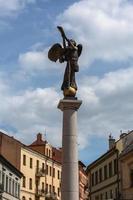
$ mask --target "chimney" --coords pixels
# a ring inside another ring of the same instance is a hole
[[[111,134],[109,136],[109,150],[113,148],[115,144],[115,140]]]
[[[39,133],[37,135],[37,142],[41,142],[42,140],[42,135],[43,134]]]

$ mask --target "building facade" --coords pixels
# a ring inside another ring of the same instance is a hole
[[[99,200],[116,199],[118,198],[120,189],[118,165],[117,159],[118,157],[118,152],[116,149],[112,149],[110,150],[95,161],[87,167],[87,171],[89,174],[90,179],[89,182],[89,196],[90,200]]]
[[[132,200],[133,198],[133,143],[132,143],[128,145],[121,154],[119,159],[120,163],[121,173],[121,189],[122,187],[121,194],[121,199],[128,200]]]
[[[21,162],[22,160],[21,167],[21,171],[24,175],[24,176],[21,183],[21,199],[24,200],[24,199],[31,200],[43,200],[48,196],[52,195],[56,195],[57,199],[60,199],[61,194],[60,193],[60,189],[61,169],[61,165],[55,162],[51,159],[45,156],[26,147],[22,147],[21,152]]]
[[[22,174],[18,169],[17,169],[8,161],[1,155],[0,156],[0,199],[5,200],[20,200],[20,185]]]
[[[89,185],[88,190],[89,188],[89,199],[92,200],[106,200],[110,199],[117,200],[126,200],[124,195],[122,195],[124,191],[123,191],[125,188],[124,184],[126,185],[127,183],[122,182],[122,177],[127,180],[127,177],[129,177],[129,171],[127,169],[127,165],[129,168],[129,162],[130,164],[130,168],[132,167],[132,163],[131,160],[123,165],[123,159],[127,158],[128,157],[124,157],[123,153],[133,141],[133,131],[129,131],[131,132],[125,133],[121,132],[119,141],[118,139],[116,142],[110,134],[109,139],[109,150],[104,154],[88,166],[87,169],[88,179]],[[132,190],[130,187],[130,195],[132,194]],[[120,156],[121,158],[121,163],[120,160]],[[127,174],[128,172],[128,176],[126,176]]]
[[[82,163],[84,162],[79,161],[79,200],[87,200],[88,198],[88,178],[86,172],[86,166]]]
[[[61,168],[62,152],[62,148],[58,149],[52,146],[45,140],[43,140],[41,133],[38,133],[36,139],[33,143],[28,146],[24,145],[13,137],[9,136],[4,133],[0,132],[0,154],[4,156],[7,160],[11,162],[12,165],[23,173],[23,176],[21,180],[20,189],[20,200],[46,200],[53,196],[53,199],[61,200]],[[79,192],[80,200],[85,200],[88,193],[86,193],[86,184],[87,179],[86,178],[85,167],[80,161],[79,168]]]

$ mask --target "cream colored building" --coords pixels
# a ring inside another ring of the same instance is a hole
[[[111,199],[115,200],[117,199],[121,199],[122,194],[121,179],[121,170],[124,170],[120,168],[119,157],[120,155],[133,140],[133,131],[132,131],[128,133],[121,133],[119,141],[115,141],[115,138],[114,140],[110,134],[109,141],[109,150],[104,154],[88,166],[87,168],[89,187],[88,186],[89,192],[89,199],[92,200],[106,200]],[[124,173],[128,173],[126,172],[124,171]]]
[[[95,161],[87,167],[87,172],[88,172],[90,177],[89,184],[89,195],[91,200],[98,200],[115,199],[113,198],[117,199],[119,193],[118,193],[120,188],[119,187],[118,162],[117,164],[118,151],[114,149],[112,149],[110,150]]]
[[[61,196],[60,190],[61,170],[61,163],[57,162],[52,159],[52,149],[51,145],[46,142],[46,144],[45,145],[42,141],[42,144],[36,143],[33,144],[28,147],[23,145],[21,148],[21,169],[20,169],[24,176],[21,182],[21,200],[43,200],[50,195],[55,197],[59,200],[60,200]],[[38,135],[38,140],[41,139],[41,135]]]

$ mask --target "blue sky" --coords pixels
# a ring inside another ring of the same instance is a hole
[[[133,8],[132,1],[120,0],[101,0],[99,5],[99,0],[64,1],[58,0],[0,0],[0,98],[0,129],[22,141],[27,144],[31,143],[35,139],[37,132],[47,133],[47,138],[49,142],[58,147],[61,146],[62,113],[56,108],[59,101],[63,96],[60,88],[65,67],[65,64],[53,63],[48,60],[47,55],[48,50],[51,45],[57,42],[61,42],[61,38],[56,26],[61,24],[64,28],[68,37],[73,38],[79,43],[83,43],[83,51],[79,61],[80,65],[80,72],[76,74],[78,86],[78,98],[82,99],[83,103],[78,113],[78,125],[79,139],[78,143],[80,159],[88,164],[102,154],[108,150],[108,137],[110,133],[117,139],[119,138],[120,130],[127,131],[133,129],[132,120],[133,122],[133,108],[132,104],[133,94],[133,31],[132,23],[133,19]]]

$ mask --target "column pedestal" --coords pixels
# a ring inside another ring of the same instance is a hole
[[[61,199],[64,200],[79,200],[79,181],[78,162],[78,153],[77,134],[77,111],[82,103],[83,102],[78,100],[75,98],[67,98],[59,101],[58,107],[63,113],[63,118],[62,145],[62,170],[61,189]]]

